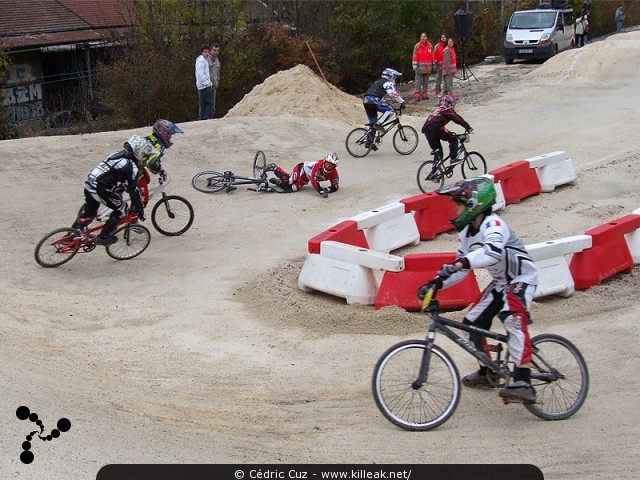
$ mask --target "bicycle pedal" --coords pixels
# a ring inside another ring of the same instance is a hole
[[[518,404],[539,405],[544,405],[544,402],[538,400],[537,401],[532,403],[522,401],[524,400],[518,399],[500,397],[503,402],[503,404],[507,405],[511,403]]]
[[[230,185],[225,188],[225,192],[228,193],[232,192],[233,191],[237,190],[237,187],[235,186]]]

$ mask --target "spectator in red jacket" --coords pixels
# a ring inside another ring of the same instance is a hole
[[[442,71],[444,86],[443,95],[449,94],[453,94],[453,77],[457,71],[457,61],[455,49],[455,44],[453,39],[449,38],[447,42],[447,46],[444,50],[444,59]]]
[[[439,41],[434,49],[434,67],[436,76],[435,83],[435,93],[437,97],[441,97],[442,95],[441,89],[442,85],[442,70],[444,62],[444,49],[446,48],[448,39],[444,32],[441,36]]]
[[[412,58],[412,65],[415,73],[414,92],[414,100],[428,100],[428,88],[429,76],[433,69],[433,56],[432,45],[429,41],[426,33],[422,33],[419,42],[414,46]]]

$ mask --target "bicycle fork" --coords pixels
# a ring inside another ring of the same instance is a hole
[[[414,390],[418,390],[427,382],[428,378],[428,374],[432,349],[435,339],[435,331],[429,330],[427,337],[427,344],[424,350],[420,367],[419,373],[417,379],[412,382],[412,387]]]
[[[163,202],[167,212],[169,218],[174,219],[176,214],[172,212],[169,202],[168,202],[166,193],[163,190],[162,195],[162,202]]]

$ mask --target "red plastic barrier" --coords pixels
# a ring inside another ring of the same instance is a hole
[[[358,230],[357,222],[350,220],[346,220],[322,232],[308,241],[308,252],[316,254],[320,254],[320,243],[323,241],[334,241],[364,248],[369,248],[369,246],[363,230]]]
[[[455,210],[455,204],[449,197],[436,194],[432,192],[419,195],[400,200],[405,206],[405,213],[414,212],[414,217],[420,236],[420,240],[429,240],[434,238],[439,233],[445,232],[454,228],[449,221],[456,217]]]
[[[494,183],[500,182],[505,199],[506,204],[520,203],[521,200],[530,196],[541,194],[542,188],[538,176],[534,168],[531,168],[529,162],[525,161],[517,161],[515,162],[490,172],[494,177]]]
[[[585,232],[592,237],[592,247],[574,254],[569,265],[570,271],[577,289],[584,290],[599,284],[605,279],[619,273],[628,273],[632,271],[634,262],[624,235],[632,232],[640,228],[640,215],[628,215]]]
[[[456,253],[435,253],[431,254],[416,254],[404,256],[405,266],[404,271],[398,272],[385,271],[376,298],[376,309],[388,306],[396,305],[408,311],[419,311],[421,307],[417,294],[419,288],[425,284],[437,274],[437,270],[445,263],[453,262],[456,258]],[[479,287],[474,273],[472,270],[463,281],[449,288],[442,290],[438,293],[438,299],[442,307],[448,309],[463,309],[475,301],[480,293]]]

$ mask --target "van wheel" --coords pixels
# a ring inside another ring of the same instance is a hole
[[[505,58],[505,63],[508,65],[512,65],[514,63],[514,59],[512,58]]]

